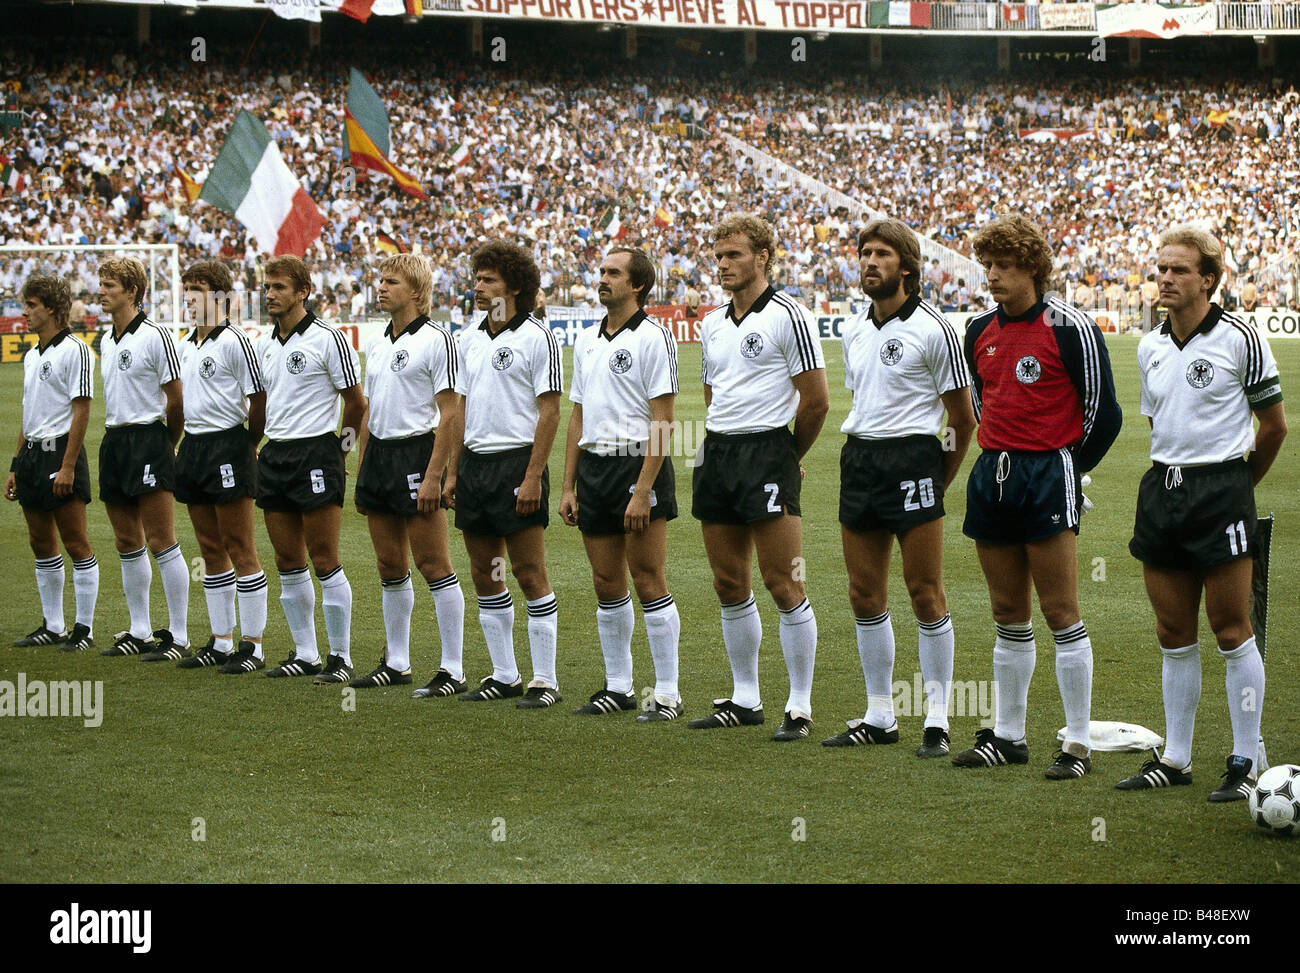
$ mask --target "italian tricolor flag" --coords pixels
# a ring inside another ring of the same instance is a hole
[[[204,184],[199,198],[232,215],[247,228],[261,250],[276,255],[291,254],[301,257],[320,234],[325,221],[322,214],[284,162],[279,150],[261,121],[247,110],[240,110]]]
[[[0,156],[0,193],[7,190],[11,193],[21,192],[25,186],[25,180],[21,173],[12,165],[7,157]]]

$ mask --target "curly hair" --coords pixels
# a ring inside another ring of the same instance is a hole
[[[1223,248],[1217,239],[1208,231],[1189,225],[1174,226],[1160,235],[1158,243],[1158,250],[1173,245],[1188,247],[1199,255],[1198,273],[1215,277],[1208,294],[1211,299],[1222,281],[1225,269]]]
[[[921,258],[920,245],[914,232],[900,220],[888,218],[871,220],[858,235],[858,250],[860,254],[863,245],[869,240],[878,240],[893,249],[898,254],[900,270],[907,275],[904,280],[904,291],[909,297],[921,291]]]
[[[99,264],[98,275],[101,280],[106,279],[114,280],[126,290],[134,290],[136,309],[142,309],[148,295],[148,275],[144,263],[133,256],[110,257]]]
[[[766,249],[769,256],[766,266],[766,274],[770,278],[776,251],[774,232],[770,223],[761,214],[730,214],[717,224],[710,235],[710,241],[715,244],[724,238],[735,235],[742,235],[748,239],[753,254]]]
[[[40,301],[53,315],[60,330],[68,327],[72,300],[71,289],[68,283],[63,277],[55,275],[32,275],[24,285],[21,292],[22,299],[34,298]]]
[[[972,241],[976,258],[982,262],[998,257],[1011,257],[1023,269],[1033,274],[1036,295],[1040,298],[1046,293],[1053,267],[1053,251],[1039,227],[1021,214],[1008,214],[1000,217],[980,230]]]
[[[500,274],[508,290],[518,292],[514,300],[518,311],[531,312],[535,306],[537,292],[540,286],[540,272],[530,252],[524,248],[505,240],[491,240],[476,249],[471,258],[471,269],[475,274],[481,270],[489,270]]]

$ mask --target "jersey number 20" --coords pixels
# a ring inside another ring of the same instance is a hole
[[[932,478],[927,477],[917,481],[908,480],[900,482],[900,489],[906,494],[903,505],[904,510],[911,512],[935,506],[935,497]],[[919,492],[919,503],[916,501]]]

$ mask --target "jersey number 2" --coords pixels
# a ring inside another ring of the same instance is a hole
[[[782,508],[778,502],[779,485],[773,482],[764,484],[764,489],[768,494],[767,511],[775,513],[782,513]]]

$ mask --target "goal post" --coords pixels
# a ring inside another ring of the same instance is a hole
[[[0,315],[7,331],[23,330],[21,320],[14,326],[13,318],[21,315],[21,291],[24,281],[33,274],[57,274],[68,279],[75,298],[83,292],[92,296],[98,292],[98,263],[110,257],[134,256],[145,265],[149,283],[149,292],[145,307],[154,323],[177,330],[182,326],[182,302],[179,245],[174,243],[164,244],[131,243],[127,244],[59,245],[11,244],[0,246]],[[79,322],[72,322],[78,330],[85,326]]]

